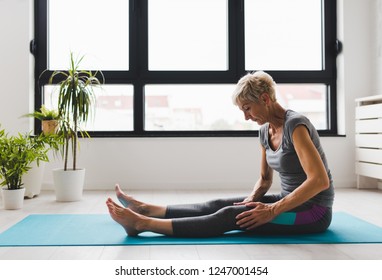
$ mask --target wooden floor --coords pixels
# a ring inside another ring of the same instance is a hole
[[[382,244],[321,244],[319,245],[219,245],[149,246],[138,246],[50,247],[0,247],[0,259],[5,260],[110,260],[201,260],[205,259],[212,260],[248,260],[252,259],[265,260],[282,260],[286,259],[293,260],[347,260],[351,259],[360,260],[382,260]],[[0,232],[5,230],[29,214],[42,213],[63,213],[67,214],[108,213],[104,202],[109,196],[114,197],[114,193],[110,191],[85,191],[83,200],[78,202],[64,203],[56,202],[54,192],[44,191],[37,197],[25,200],[23,210],[4,210],[0,201]],[[382,191],[377,190],[337,189],[336,194],[334,211],[344,211],[382,227]],[[235,192],[225,191],[221,192],[211,191],[133,191],[132,194],[137,198],[144,201],[160,204],[182,203],[203,201],[212,198],[244,195],[244,192]]]

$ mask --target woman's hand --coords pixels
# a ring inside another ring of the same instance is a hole
[[[259,226],[269,222],[275,218],[275,215],[273,214],[272,205],[270,204],[266,204],[259,202],[250,202],[245,204],[248,207],[253,208],[251,209],[243,212],[236,216],[237,222],[236,224],[240,226],[241,228],[249,230],[253,229]]]
[[[251,202],[253,202],[253,195],[251,195],[249,196],[242,201],[240,202],[235,202],[234,205],[245,205]]]

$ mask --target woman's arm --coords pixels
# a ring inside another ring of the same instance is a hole
[[[297,188],[291,193],[279,201],[272,205],[272,212],[276,216],[283,212],[290,210],[298,206],[307,201],[319,193],[328,188],[330,184],[327,172],[321,158],[309,135],[307,128],[303,125],[299,125],[295,129],[292,136],[293,138],[294,146],[303,169],[307,176],[307,179]]]
[[[254,208],[237,215],[238,220],[237,224],[244,228],[251,229],[266,223],[274,219],[275,217],[284,212],[295,208],[329,187],[329,179],[325,168],[320,156],[309,135],[308,131],[305,126],[299,124],[295,129],[292,135],[295,149],[296,151],[307,178],[299,187],[279,201],[272,204],[265,204],[257,202],[247,203],[246,206]]]

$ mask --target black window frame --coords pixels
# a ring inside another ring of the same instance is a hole
[[[226,136],[230,137],[243,136],[258,136],[258,130],[248,131],[144,131],[144,85],[149,84],[236,84],[239,79],[249,71],[245,70],[244,23],[244,0],[228,0],[228,71],[148,71],[148,0],[130,0],[129,7],[129,46],[130,50],[129,59],[130,66],[128,71],[103,71],[107,84],[131,84],[134,88],[134,131],[89,131],[90,136],[95,137],[213,137]],[[269,71],[262,69],[270,74],[278,84],[299,83],[318,83],[327,85],[327,129],[318,131],[321,136],[338,136],[337,121],[337,73],[336,58],[341,49],[341,44],[337,39],[337,1],[329,0],[322,0],[323,16],[323,47],[324,51],[323,60],[324,69],[317,71]],[[34,0],[34,17],[35,35],[31,43],[30,48],[35,58],[35,110],[39,109],[42,103],[42,87],[48,83],[48,78],[53,71],[46,71],[48,50],[47,46],[48,12],[48,0]],[[36,133],[41,132],[41,123],[36,119],[34,128]]]

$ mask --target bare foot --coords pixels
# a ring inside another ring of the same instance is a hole
[[[145,208],[145,204],[141,202],[134,199],[133,197],[126,194],[122,191],[119,185],[120,184],[116,184],[115,189],[116,195],[118,199],[125,208],[129,208],[131,210],[140,214],[146,215],[149,213],[148,212]]]
[[[140,222],[142,221],[142,216],[132,211],[128,208],[124,208],[115,203],[110,197],[106,202],[106,204],[109,210],[109,212],[113,220],[120,224],[125,230],[128,236],[136,236],[141,232],[143,231],[139,230],[140,226]]]
[[[132,198],[128,196],[124,193],[123,192],[120,187],[119,184],[116,184],[115,187],[116,196],[123,206],[127,208],[128,207],[130,203],[129,201],[133,199]]]

